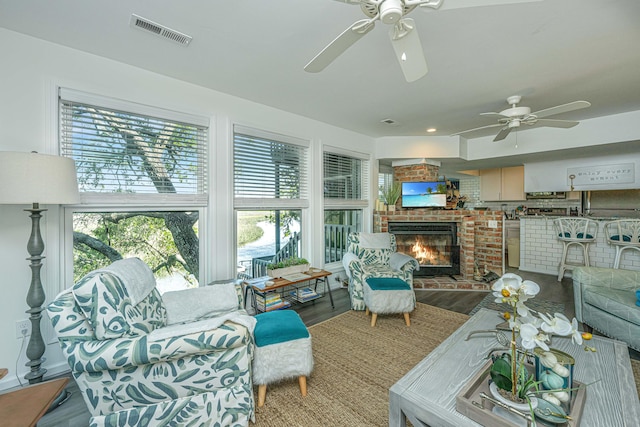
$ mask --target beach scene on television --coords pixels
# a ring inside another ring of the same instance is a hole
[[[402,207],[446,207],[446,182],[402,182]]]

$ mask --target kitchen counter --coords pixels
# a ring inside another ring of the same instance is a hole
[[[562,243],[557,239],[553,224],[554,217],[538,216],[521,216],[520,221],[520,270],[546,274],[557,275],[563,248]],[[604,222],[621,218],[601,217],[589,217],[600,222],[596,242],[589,246],[590,266],[612,268],[615,257],[615,248],[609,245],[606,240],[606,234],[603,228]],[[625,251],[620,264],[620,269],[640,270],[640,251]],[[574,245],[569,251],[567,261],[571,263],[582,263],[582,252]],[[568,275],[572,274],[569,270]]]

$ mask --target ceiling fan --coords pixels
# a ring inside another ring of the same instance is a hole
[[[501,128],[493,141],[499,141],[505,139],[511,131],[524,125],[542,127],[569,128],[576,126],[580,123],[576,121],[549,119],[542,119],[545,117],[568,112],[588,107],[592,104],[586,101],[576,101],[537,111],[532,113],[530,107],[518,106],[522,97],[518,95],[507,97],[507,102],[511,107],[500,112],[493,112],[481,113],[481,115],[492,116],[499,116],[498,123],[471,129],[452,134],[451,136],[458,135],[479,130],[497,127]]]
[[[319,53],[304,67],[305,71],[315,73],[323,70],[352,45],[372,30],[375,26],[375,22],[379,20],[383,23],[391,26],[389,34],[395,53],[407,82],[413,82],[426,75],[428,69],[419,36],[413,19],[405,17],[418,6],[433,9],[451,9],[469,7],[531,2],[540,0],[452,0],[448,0],[443,4],[443,0],[336,0],[344,3],[360,5],[363,12],[368,18],[356,21],[345,30]]]

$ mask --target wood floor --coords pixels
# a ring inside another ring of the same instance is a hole
[[[72,394],[70,399],[59,407],[45,415],[38,424],[39,427],[71,427],[88,426],[90,417],[76,383],[72,380],[67,388]],[[416,296],[418,301],[456,312],[467,314],[488,294],[484,291],[456,291],[418,290]],[[525,279],[534,281],[540,285],[541,291],[537,298],[564,303],[565,309],[565,316],[572,318],[575,312],[573,300],[572,280],[565,278],[559,283],[556,276],[522,272],[511,270]],[[333,296],[335,308],[331,307],[329,298],[325,297],[308,304],[295,308],[308,327],[350,310],[349,297],[345,288],[333,290]],[[631,356],[635,359],[640,359],[638,352],[630,351]]]

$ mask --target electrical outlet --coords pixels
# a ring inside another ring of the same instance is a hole
[[[31,324],[30,320],[26,319],[22,320],[16,321],[16,338],[19,339],[23,337],[24,336],[29,336],[31,333]],[[26,331],[25,335],[22,331]]]
[[[497,228],[498,226],[497,221],[495,220],[489,220],[488,223],[488,227],[491,228]]]

